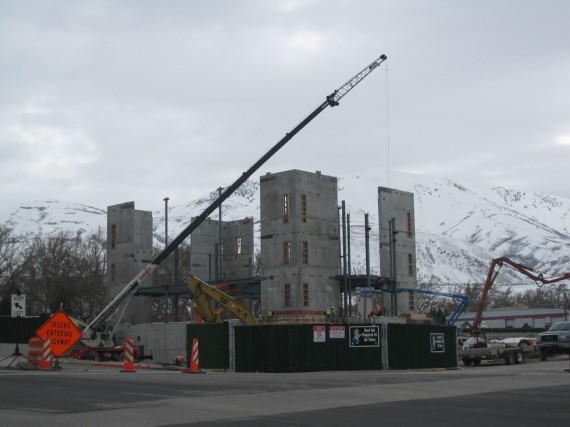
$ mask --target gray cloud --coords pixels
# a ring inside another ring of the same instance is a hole
[[[570,11],[567,2],[493,1],[331,1],[238,1],[204,2],[170,1],[80,2],[4,1],[0,15],[0,75],[2,79],[0,110],[0,176],[3,199],[7,205],[35,199],[64,199],[101,207],[133,199],[141,209],[159,209],[165,196],[178,203],[230,183],[330,93],[383,52],[389,61],[346,97],[339,107],[325,112],[259,171],[292,169],[319,170],[337,177],[355,169],[376,170],[379,185],[386,185],[386,167],[493,185],[502,185],[569,197],[567,163],[570,135],[568,54],[570,31],[565,20]]]

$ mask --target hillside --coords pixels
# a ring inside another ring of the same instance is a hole
[[[345,199],[347,211],[351,214],[351,255],[354,273],[365,273],[363,215],[368,212],[371,226],[371,274],[379,274],[377,195],[378,185],[414,192],[415,198],[418,275],[420,281],[447,284],[479,283],[484,281],[491,259],[504,256],[533,268],[546,276],[559,275],[570,271],[570,200],[552,195],[532,193],[502,188],[479,188],[475,185],[461,184],[447,180],[403,173],[391,173],[389,186],[372,177],[356,173],[339,177],[339,203]],[[79,235],[106,225],[106,207],[94,207],[54,200],[27,202],[0,212],[0,221],[14,229],[16,233],[30,236],[40,233],[48,235],[64,229]],[[251,216],[257,221],[259,217],[259,182],[247,181],[223,206],[223,220],[231,220]],[[169,206],[169,236],[173,238],[218,195],[216,190],[197,200]],[[158,245],[164,242],[164,211],[153,211],[155,240]],[[507,270],[497,277],[497,284],[529,284],[519,275]],[[135,205],[137,209],[145,210],[144,206]]]

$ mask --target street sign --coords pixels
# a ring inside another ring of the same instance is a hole
[[[22,294],[11,294],[11,317],[26,317],[26,295]]]
[[[56,358],[60,357],[64,354],[78,341],[82,338],[82,332],[77,328],[73,322],[63,310],[59,310],[36,331],[36,335],[43,340],[49,338],[51,342],[51,349],[52,353]]]
[[[329,337],[332,339],[344,339],[345,337],[345,326],[331,325],[329,328]]]
[[[357,290],[360,296],[369,298],[373,296],[374,288],[372,287],[358,287]]]
[[[325,326],[313,326],[313,342],[326,342],[326,337]]]

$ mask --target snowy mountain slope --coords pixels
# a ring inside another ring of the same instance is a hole
[[[500,188],[479,188],[475,185],[464,186],[448,180],[410,174],[391,172],[388,183],[379,183],[380,179],[361,173],[348,174],[339,179],[339,205],[344,199],[351,226],[351,257],[353,272],[363,274],[365,269],[364,213],[369,213],[369,222],[372,227],[370,242],[371,274],[379,274],[377,195],[378,186],[390,187],[414,193],[417,247],[418,279],[443,284],[480,283],[485,280],[491,259],[504,256],[533,268],[547,276],[559,275],[570,271],[570,200],[546,194],[528,193]],[[37,233],[50,234],[64,229],[79,234],[101,227],[106,228],[106,214],[104,209],[57,201],[25,203],[18,208],[4,211],[0,221],[6,223],[19,234],[32,235]],[[259,181],[248,181],[222,205],[222,218],[227,221],[252,216],[256,222],[256,233],[259,238]],[[190,223],[191,217],[199,215],[219,195],[216,190],[199,199],[182,204],[169,204],[168,225],[170,239],[176,236]],[[155,242],[162,247],[164,241],[164,210],[153,212]],[[528,283],[525,278],[511,270],[505,269],[497,278],[497,283]],[[218,220],[218,210],[211,217]],[[136,205],[137,210],[145,207]]]
[[[17,209],[9,211],[4,209],[0,218],[0,222],[15,230],[17,234],[28,237],[40,234],[47,235],[56,234],[61,231],[68,231],[75,235],[81,236],[85,233],[96,230],[99,226],[106,230],[106,209],[97,208],[80,204],[72,203],[63,201],[47,200],[45,201],[34,201],[21,204]]]
[[[469,277],[471,282],[480,282],[485,279],[490,259],[505,256],[547,275],[560,275],[570,271],[570,237],[568,233],[570,226],[570,200],[546,194],[526,193],[497,187],[489,189],[469,188],[448,180],[401,173],[391,173],[389,186],[414,193],[416,228],[418,252],[418,276],[421,281],[434,280],[430,277],[439,278],[444,284]],[[364,196],[375,193],[376,181],[372,178],[355,174],[343,178],[339,187],[339,198],[343,197],[349,200],[353,195],[361,211],[369,210],[371,222],[376,221],[376,200]],[[525,282],[525,278],[505,272],[498,276],[498,282]],[[437,253],[448,253],[447,258],[436,260],[437,274],[433,275],[434,265],[431,257],[436,252],[432,245],[438,248]],[[443,266],[452,262],[449,271]],[[478,260],[484,261],[480,267]]]
[[[514,199],[504,197],[510,191],[500,188],[493,188],[484,193],[472,191],[448,181],[446,187],[438,187],[439,193],[435,198],[433,192],[427,195],[416,187],[416,198],[422,210],[415,216],[427,221],[432,217],[432,222],[418,228],[430,230],[436,234],[467,242],[486,249],[499,256],[506,256],[523,264],[534,267],[537,271],[546,272],[552,275],[560,275],[570,270],[570,237],[567,232],[568,228],[568,214],[570,207],[569,200],[546,195],[518,193],[520,197]],[[432,215],[442,205],[447,206],[447,212],[441,212],[436,220]],[[440,196],[443,191],[447,192],[444,197]]]

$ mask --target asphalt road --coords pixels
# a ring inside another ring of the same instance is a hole
[[[224,373],[184,374],[177,371],[141,369],[134,373],[122,373],[120,369],[78,364],[63,364],[61,370],[53,372],[0,369],[0,425],[45,426],[181,426],[186,425],[209,426],[350,426],[371,425],[396,426],[453,427],[565,425],[570,419],[570,377],[568,356],[541,362],[535,359],[525,364],[508,366],[499,364],[449,370],[322,372],[286,374]]]

